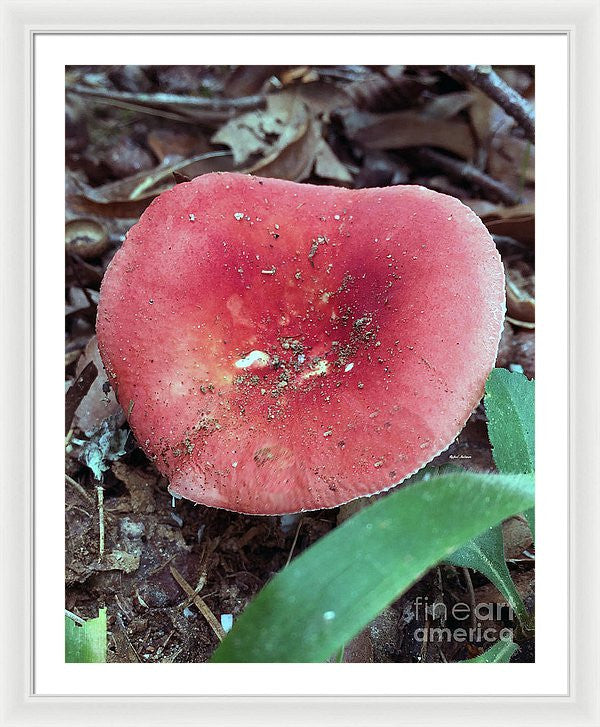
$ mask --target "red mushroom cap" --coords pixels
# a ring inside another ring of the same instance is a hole
[[[96,331],[103,362],[140,445],[170,481],[170,491],[196,502],[252,514],[277,514],[330,507],[390,488],[415,472],[452,443],[483,394],[485,380],[494,363],[504,316],[504,276],[500,259],[490,235],[476,215],[456,199],[414,185],[358,190],[295,183],[231,173],[214,173],[180,184],[156,198],[129,233],[103,278]]]

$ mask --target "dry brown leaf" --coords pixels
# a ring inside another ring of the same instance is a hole
[[[322,139],[318,147],[315,159],[315,172],[318,177],[349,183],[352,182],[352,176],[346,167],[336,156],[329,145]]]
[[[125,416],[111,388],[107,394],[102,388],[107,379],[98,349],[96,336],[92,336],[77,363],[76,370],[77,377],[89,362],[93,361],[96,366],[98,374],[88,391],[75,411],[74,424],[88,435],[99,429],[102,421],[110,417],[116,417],[116,426],[120,426],[125,420]]]
[[[67,194],[67,201],[70,209],[74,212],[114,218],[138,218],[157,195],[174,186],[173,172],[177,171],[191,178],[211,171],[229,171],[233,168],[229,152],[210,152],[187,159],[168,163],[161,163],[153,170],[140,173],[116,182],[112,182],[96,188],[90,187],[72,176]]]
[[[316,116],[323,117],[324,120],[328,120],[330,113],[336,109],[349,106],[352,102],[344,88],[331,83],[320,80],[296,87],[295,92],[307,105],[312,113]]]
[[[515,571],[511,574],[514,583],[519,593],[524,600],[529,597],[534,593],[535,585],[535,575],[533,570],[528,570],[524,572]],[[506,603],[506,596],[500,593],[493,584],[489,583],[475,589],[475,601],[479,604],[502,604]]]
[[[153,192],[151,196],[135,200],[129,200],[129,194],[149,173],[143,172],[125,179],[103,185],[95,188],[86,184],[74,175],[67,175],[67,182],[66,199],[70,212],[89,214],[105,217],[128,218],[138,218],[157,193]]]
[[[504,522],[502,527],[504,540],[505,556],[508,559],[517,559],[523,557],[523,551],[532,547],[533,540],[529,526],[521,517],[513,517]]]
[[[483,221],[488,229],[492,234],[510,237],[525,244],[533,246],[535,242],[535,210],[533,204],[525,204],[507,208],[501,207],[497,207],[491,212],[487,212],[481,215]]]
[[[491,130],[491,116],[494,103],[489,97],[480,90],[471,86],[470,91],[472,95],[473,101],[469,108],[469,116],[478,141],[481,146],[487,147],[490,138]]]
[[[156,476],[147,474],[144,470],[132,467],[121,461],[114,461],[111,466],[112,471],[116,478],[125,484],[131,499],[131,508],[133,513],[153,513],[156,509],[153,486],[156,482]]]
[[[535,179],[535,154],[533,145],[528,140],[506,135],[498,135],[493,138],[489,153],[487,169],[491,176],[515,188],[521,188],[526,184],[532,184]]]
[[[310,175],[315,162],[316,155],[322,141],[320,126],[315,120],[308,118],[306,127],[298,131],[295,139],[289,143],[282,149],[277,148],[269,155],[256,164],[244,171],[260,176],[284,179],[292,181],[302,181]]]
[[[307,130],[309,119],[307,107],[295,93],[270,94],[267,98],[267,108],[263,111],[253,111],[231,120],[215,133],[210,141],[230,147],[235,165],[245,164],[252,156],[259,154],[265,159],[275,158],[282,150],[299,139]]]
[[[148,145],[160,162],[162,162],[166,159],[183,158],[188,158],[209,151],[209,147],[205,139],[195,135],[179,131],[174,131],[168,128],[162,129],[159,128],[151,131],[148,135],[147,140]]]
[[[128,574],[138,570],[140,563],[140,556],[123,550],[115,550],[105,555],[98,563],[93,564],[92,569],[96,571],[118,570]]]
[[[535,322],[535,313],[534,280],[532,271],[524,272],[517,267],[506,270],[506,292],[507,316],[512,323],[521,327],[530,328],[534,326]]]
[[[438,147],[454,153],[466,160],[472,159],[474,152],[474,145],[470,128],[466,123],[425,117],[421,114],[410,111],[400,111],[381,115],[364,114],[356,115],[352,123],[348,123],[349,115],[345,115],[346,132],[351,139],[358,142],[368,149],[398,149],[422,146]]]
[[[441,95],[434,98],[423,107],[422,112],[427,117],[444,120],[451,119],[473,103],[473,94],[468,91],[460,91]]]
[[[278,66],[245,65],[236,67],[228,77],[224,91],[224,96],[230,98],[253,95],[262,91],[266,83],[272,76],[276,76],[289,66]]]
[[[344,89],[351,101],[352,105],[366,111],[376,112],[386,112],[409,108],[415,105],[429,82],[424,78],[417,79],[406,75],[404,66],[388,66],[371,69],[362,77],[346,85]]]
[[[351,175],[322,138],[321,124],[310,111],[298,92],[294,90],[270,95],[267,99],[266,111],[251,112],[229,122],[212,137],[213,142],[227,145],[231,148],[236,164],[246,163],[254,156],[259,154],[263,157],[246,167],[243,172],[300,182],[309,177],[315,164],[318,176],[343,182],[351,182]]]
[[[294,83],[295,81],[308,82],[304,79],[313,80],[316,78],[315,72],[308,66],[295,66],[280,73],[279,78],[280,82],[285,86]]]

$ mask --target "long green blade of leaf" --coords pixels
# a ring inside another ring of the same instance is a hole
[[[525,629],[531,629],[531,619],[513,581],[505,561],[503,537],[501,525],[494,525],[470,541],[446,558],[446,562],[462,567],[475,569],[487,577],[505,597]]]
[[[483,653],[472,659],[464,660],[458,663],[509,663],[514,653],[518,650],[518,646],[511,640],[507,639],[508,640],[501,639]]]
[[[268,584],[249,605],[212,657],[214,662],[322,662],[353,637],[383,609],[431,567],[453,553],[463,544],[487,528],[514,514],[530,508],[533,503],[533,477],[517,475],[494,475],[465,472],[445,475],[408,486],[369,506],[327,535],[297,558]]]
[[[87,620],[84,625],[77,625],[70,617],[65,617],[65,663],[102,663],[106,661],[107,631],[106,608],[100,608],[98,618]]]
[[[499,471],[509,473],[530,473],[535,471],[535,383],[519,373],[512,373],[505,369],[495,368],[490,374],[486,383],[484,403],[488,421],[488,431],[493,450],[493,457]]]

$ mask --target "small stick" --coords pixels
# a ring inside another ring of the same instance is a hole
[[[292,558],[293,553],[298,539],[300,529],[302,522],[302,518],[300,518],[297,526],[295,534],[286,563],[284,567],[285,568],[288,566]]]
[[[65,610],[65,615],[71,619],[76,623],[81,626],[85,626],[85,620],[80,617],[72,612],[66,609]]]
[[[514,206],[520,202],[520,197],[512,190],[504,184],[494,179],[471,164],[453,158],[429,148],[420,149],[419,155],[424,162],[434,165],[456,179],[469,182],[477,186],[489,196],[500,201],[505,205]]]
[[[166,93],[139,93],[123,92],[94,88],[76,84],[67,87],[66,91],[80,95],[123,102],[142,104],[152,106],[182,106],[205,110],[222,111],[238,110],[243,111],[251,110],[261,107],[265,101],[265,96],[257,95],[234,98],[210,98],[198,96],[188,96]]]
[[[193,602],[211,627],[219,640],[222,641],[226,634],[221,625],[205,602],[186,580],[182,575],[174,566],[170,566],[170,571],[173,577],[188,596],[193,597]]]
[[[83,488],[81,484],[67,474],[65,472],[65,480],[70,484],[78,491],[81,496],[89,502],[92,502],[93,500],[92,496]]]
[[[102,558],[104,552],[105,544],[105,536],[104,513],[104,491],[102,487],[98,485],[97,490],[98,502],[99,524],[99,558]]]
[[[446,67],[448,74],[464,82],[468,82],[480,89],[518,123],[525,133],[526,137],[531,143],[535,143],[535,115],[531,104],[505,82],[490,66],[474,65],[451,65]]]

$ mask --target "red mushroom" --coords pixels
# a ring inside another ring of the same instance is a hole
[[[416,186],[355,190],[295,183],[231,173],[214,173],[180,184],[156,198],[132,229],[107,270],[101,291],[96,331],[103,362],[140,445],[170,481],[170,491],[196,502],[252,514],[277,514],[336,506],[351,499],[389,489],[418,470],[452,443],[483,394],[484,382],[494,363],[504,317],[504,277],[500,259],[490,235],[475,214],[456,199]]]

